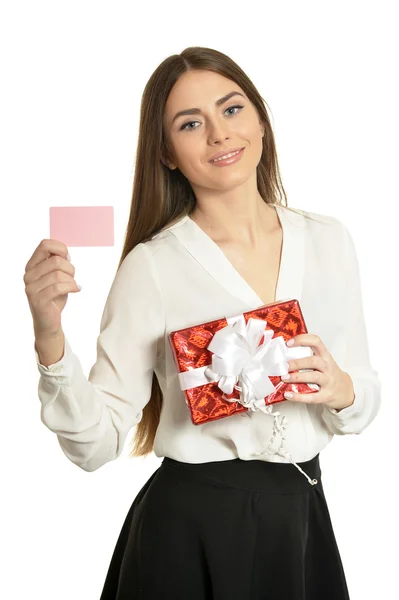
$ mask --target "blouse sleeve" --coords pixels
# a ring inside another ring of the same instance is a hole
[[[42,366],[35,348],[36,361],[40,374],[38,393],[41,404],[41,421],[56,434],[61,447],[68,459],[86,471],[93,471],[120,455],[129,430],[141,420],[142,410],[148,402],[151,394],[153,371],[156,364],[158,345],[164,334],[164,320],[161,294],[152,261],[151,251],[141,242],[125,258],[115,276],[103,312],[97,344],[97,359],[86,379],[79,360],[65,338],[64,354],[60,361],[48,367]]]
[[[381,400],[381,384],[377,372],[372,368],[370,361],[367,334],[365,323],[361,290],[361,283],[357,255],[351,235],[346,227],[340,222],[343,237],[344,259],[344,268],[345,278],[343,282],[346,303],[344,336],[345,334],[343,358],[338,366],[344,371],[349,374],[352,380],[355,394],[354,404],[339,411],[324,406],[321,414],[322,418],[331,432],[338,435],[351,434],[360,434],[373,420],[379,411]]]

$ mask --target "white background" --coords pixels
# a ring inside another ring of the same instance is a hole
[[[63,328],[87,375],[96,357],[96,343],[102,311],[120,257],[129,208],[141,93],[152,72],[163,59],[192,45],[209,46],[228,54],[246,71],[270,107],[282,177],[290,205],[338,217],[349,227],[358,252],[371,357],[383,383],[383,404],[377,419],[359,436],[336,437],[322,453],[323,482],[352,600],[394,598],[397,588],[397,456],[398,389],[396,355],[399,316],[397,291],[398,255],[398,162],[397,25],[394,2],[258,2],[247,2],[152,3],[81,1],[2,2],[0,17],[1,87],[1,286],[2,347],[1,376],[1,562],[0,597],[9,600],[38,597],[42,600],[98,600],[120,528],[133,499],[162,459],[128,459],[128,443],[121,457],[92,473],[83,472],[64,456],[54,435],[41,422],[32,322],[23,282],[25,266],[38,243],[49,236],[49,206],[108,205],[115,206],[115,247],[69,249],[82,292],[70,296],[63,318]]]

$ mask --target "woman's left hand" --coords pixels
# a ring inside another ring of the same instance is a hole
[[[322,404],[330,408],[341,410],[352,405],[355,397],[352,379],[347,373],[341,370],[319,336],[307,333],[298,335],[291,339],[295,342],[287,347],[304,346],[310,346],[314,352],[313,356],[288,361],[289,367],[289,378],[282,376],[282,380],[287,383],[316,383],[321,391],[304,394],[295,393],[290,397],[291,392],[284,394],[284,397],[291,401]],[[301,369],[313,369],[313,371],[293,373],[290,372]]]

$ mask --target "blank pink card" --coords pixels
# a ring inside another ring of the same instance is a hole
[[[50,207],[50,238],[59,240],[68,246],[114,246],[114,210],[112,206],[79,206],[77,207]]]

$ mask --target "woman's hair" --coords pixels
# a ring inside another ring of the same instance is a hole
[[[195,207],[196,199],[189,181],[178,169],[171,170],[161,161],[170,159],[169,149],[163,126],[164,110],[170,91],[183,73],[193,70],[207,70],[215,72],[237,83],[255,107],[264,128],[263,147],[260,161],[257,167],[257,185],[259,193],[266,203],[273,203],[288,208],[286,194],[281,181],[273,132],[265,106],[267,105],[249,78],[233,60],[226,55],[213,49],[202,47],[190,47],[180,53],[166,58],[156,69],[146,84],[141,102],[139,130],[130,213],[121,257],[118,270],[126,256],[137,244],[147,241],[161,230],[186,215],[190,215]],[[130,456],[145,456],[152,452],[155,435],[159,423],[163,396],[155,373],[153,373],[152,388],[150,400],[144,408],[141,421],[137,424]]]

